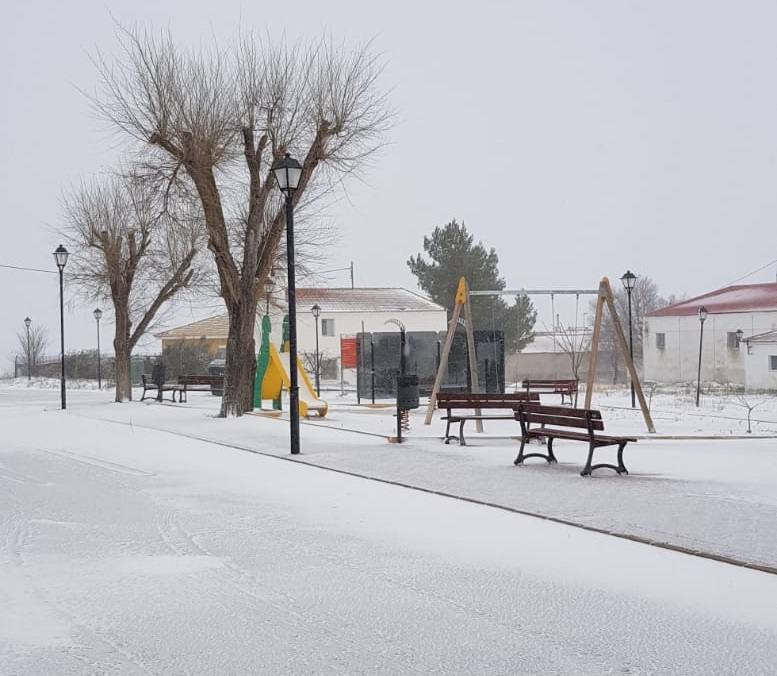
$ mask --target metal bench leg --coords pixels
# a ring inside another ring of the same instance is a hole
[[[445,435],[444,444],[449,444],[451,438],[450,433],[450,427],[451,421],[447,420]]]
[[[518,455],[514,461],[514,465],[518,465],[523,463],[523,457],[526,440],[523,436],[522,439]]]
[[[460,446],[462,446],[466,445],[466,443],[463,432],[464,425],[466,421],[467,420],[461,420],[460,424],[459,435],[459,442]]]
[[[581,476],[591,476],[592,467],[591,465],[595,448],[596,448],[595,444],[592,441],[589,445],[589,452],[587,460],[585,466],[581,472]]]
[[[553,452],[553,437],[547,437],[547,449],[548,453],[547,457],[547,461],[549,464],[558,462]]]
[[[627,442],[623,442],[619,444],[617,456],[618,463],[618,467],[616,471],[620,474],[624,474],[628,475],[628,471],[625,466],[623,462],[623,453]]]

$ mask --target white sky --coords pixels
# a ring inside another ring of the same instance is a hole
[[[233,35],[239,27],[314,39],[325,30],[338,39],[374,39],[388,64],[384,80],[399,116],[391,141],[362,184],[351,183],[350,199],[330,210],[343,239],[326,267],[342,267],[355,260],[357,285],[416,287],[404,261],[421,249],[423,235],[456,216],[500,256],[502,272],[511,286],[592,287],[603,274],[617,279],[627,267],[654,278],[663,293],[699,293],[724,285],[777,257],[773,223],[777,209],[777,95],[775,87],[777,4],[770,2],[582,2],[545,1],[407,3],[174,1],[134,0],[130,2],[4,2],[0,44],[1,117],[0,194],[3,210],[0,263],[52,268],[61,214],[59,199],[62,188],[113,163],[120,143],[95,119],[78,87],[91,90],[96,82],[88,54],[97,46],[111,53],[115,45],[112,20],[171,27],[176,37],[189,42]],[[59,346],[56,276],[0,270],[0,371],[4,371],[26,314],[49,329],[51,352]],[[67,317],[68,349],[94,346],[93,308],[75,302]],[[550,321],[549,299],[536,298],[544,322]],[[774,280],[774,265],[746,281]],[[106,314],[103,345],[109,347],[113,326]],[[561,304],[562,320],[574,321],[574,306]],[[346,272],[329,283],[347,286]],[[185,308],[176,318],[186,322],[191,312]]]

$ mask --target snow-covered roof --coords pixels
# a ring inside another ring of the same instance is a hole
[[[331,313],[348,312],[354,313],[371,312],[434,311],[440,311],[445,309],[420,294],[403,288],[297,288],[296,295],[298,305],[310,306],[317,304],[321,307],[323,312]]]
[[[211,339],[223,339],[227,337],[229,324],[228,315],[225,313],[178,327],[156,334],[156,337],[167,339],[198,339],[202,338]]]
[[[708,313],[714,314],[748,312],[758,312],[777,311],[777,282],[730,286],[647,313],[649,317],[674,316],[689,316],[698,314],[699,308],[704,306]]]
[[[318,304],[324,313],[330,314],[337,313],[412,312],[425,311],[442,312],[444,308],[417,293],[401,288],[297,288],[296,293],[297,307],[307,312],[314,304]],[[221,314],[158,333],[156,337],[164,339],[225,339],[228,334],[228,314]],[[263,313],[263,304],[260,302],[259,311]],[[277,308],[281,307],[273,304]]]
[[[750,343],[777,343],[777,330],[773,330],[763,333],[757,334],[746,339]]]

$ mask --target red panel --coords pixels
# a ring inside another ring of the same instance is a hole
[[[343,369],[357,368],[357,341],[355,337],[341,337],[341,361]]]

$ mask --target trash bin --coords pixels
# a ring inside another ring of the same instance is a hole
[[[397,409],[404,410],[414,409],[419,407],[419,379],[417,375],[406,375],[397,377]]]

